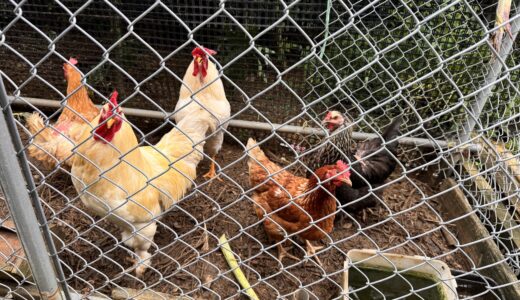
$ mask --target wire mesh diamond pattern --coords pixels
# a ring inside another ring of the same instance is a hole
[[[14,144],[24,176],[40,227],[32,232],[42,235],[47,248],[40,251],[51,258],[52,270],[64,298],[119,299],[235,299],[249,297],[255,299],[440,299],[442,294],[449,299],[509,299],[520,294],[519,167],[519,47],[513,43],[520,28],[519,2],[513,0],[509,14],[511,33],[497,22],[497,8],[512,1],[377,1],[212,1],[69,1],[7,1],[0,4],[0,73],[6,89],[8,104],[2,107],[13,140],[0,140],[0,146]],[[16,299],[39,299],[41,288],[24,242],[28,231],[20,221],[4,185],[0,201],[0,296]],[[436,281],[414,275],[427,269],[435,271]],[[226,247],[230,247],[238,266],[226,259]],[[503,33],[501,48],[495,48],[493,38]]]

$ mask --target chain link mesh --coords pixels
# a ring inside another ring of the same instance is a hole
[[[342,279],[347,252],[353,249],[376,249],[375,257],[388,253],[416,255],[446,262],[457,282],[457,294],[460,299],[503,299],[518,287],[520,234],[518,207],[520,124],[519,48],[515,44],[506,57],[496,58],[489,38],[498,30],[495,24],[496,1],[205,1],[68,1],[7,1],[0,4],[0,70],[15,111],[37,111],[49,127],[68,104],[62,66],[71,56],[76,57],[91,98],[97,104],[105,104],[111,91],[119,90],[121,107],[147,110],[126,114],[141,146],[154,146],[175,124],[173,118],[183,75],[192,59],[190,51],[201,44],[219,52],[214,58],[231,107],[231,115],[220,128],[225,134],[224,146],[215,159],[220,180],[198,177],[183,198],[157,218],[158,228],[151,245],[152,261],[143,278],[132,272],[134,249],[125,246],[120,228],[106,218],[92,215],[72,185],[70,168],[61,163],[50,170],[33,158],[29,162],[38,194],[58,252],[62,273],[56,275],[74,292],[88,297],[115,298],[115,289],[128,298],[146,295],[157,299],[178,295],[197,299],[245,297],[246,292],[237,282],[221,253],[219,237],[225,233],[241,268],[260,299],[289,298],[303,290],[313,299],[333,299],[345,294]],[[306,255],[295,234],[285,234],[284,242],[290,242],[301,261],[278,260],[275,243],[268,240],[261,221],[256,217],[247,170],[246,138],[254,137],[271,160],[287,170],[302,175],[300,162],[331,139],[319,123],[331,109],[343,112],[352,120],[360,140],[368,134],[378,136],[396,116],[403,114],[400,141],[398,156],[398,166],[377,195],[378,205],[353,214],[337,213],[345,220],[320,242],[324,248],[318,251],[322,266]],[[350,298],[391,299],[398,298],[433,299],[429,292],[440,284],[422,286],[399,270],[379,280],[357,263],[350,262]],[[12,271],[22,265],[21,245],[8,241],[7,234],[0,234],[3,265],[0,292],[12,298],[37,299],[34,283],[27,273]],[[21,120],[16,120],[26,151],[35,140]],[[2,197],[0,219],[7,228],[10,214]],[[59,100],[59,109],[39,104],[34,98]],[[470,205],[467,211],[454,203],[458,191]],[[205,172],[212,159],[206,153],[196,175]],[[499,62],[502,71],[489,81],[492,65]],[[520,16],[514,2],[510,13],[512,23]],[[464,124],[476,118],[476,127],[466,133]],[[299,130],[289,132],[276,124],[298,126]],[[481,113],[471,110],[474,104],[484,100]],[[493,250],[500,255],[491,260],[485,253]],[[491,93],[482,100],[482,91],[491,86]],[[254,126],[244,121],[258,121],[264,126]],[[123,152],[121,161],[133,164]],[[399,285],[399,291],[391,290],[390,285]],[[141,233],[133,232],[127,240]]]

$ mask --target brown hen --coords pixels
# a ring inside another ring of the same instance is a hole
[[[64,163],[70,167],[72,163],[68,158],[72,155],[71,150],[79,138],[80,128],[92,121],[99,113],[99,109],[95,106],[89,97],[86,86],[81,81],[82,75],[72,66],[77,64],[77,60],[71,57],[68,62],[63,64],[64,77],[67,81],[67,93],[68,99],[65,107],[56,122],[51,126],[46,126],[41,116],[37,113],[30,114],[26,119],[26,125],[28,129],[33,137],[33,142],[28,148],[28,152],[30,156],[39,161],[48,168],[53,168],[58,163]]]
[[[299,259],[287,253],[281,244],[287,235],[296,234],[306,242],[307,256],[313,256],[321,247],[314,246],[309,242],[320,240],[333,230],[336,207],[336,201],[334,194],[337,186],[344,184],[351,185],[349,166],[338,160],[335,165],[329,165],[318,168],[309,178],[297,177],[269,160],[253,139],[249,139],[247,146],[250,157],[248,161],[250,185],[255,189],[252,197],[256,204],[255,209],[258,219],[264,219],[263,224],[269,239],[278,243],[277,245],[280,261],[286,256],[297,260]],[[322,264],[316,256],[317,263]]]

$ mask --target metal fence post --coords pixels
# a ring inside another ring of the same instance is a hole
[[[459,138],[460,144],[467,142],[470,138],[471,133],[474,129],[478,120],[487,101],[491,95],[495,84],[491,84],[495,82],[502,70],[502,60],[505,62],[512,50],[514,42],[520,29],[520,17],[517,15],[511,23],[511,30],[513,34],[512,38],[505,38],[503,42],[497,57],[490,63],[490,70],[486,77],[483,85],[484,87],[476,96],[476,100],[469,108],[469,113],[470,115],[467,121],[462,128],[462,133]],[[520,0],[515,3],[520,4]],[[505,37],[508,37],[507,33]]]
[[[38,223],[37,218],[32,206],[28,191],[27,185],[21,170],[11,138],[10,132],[3,113],[0,119],[0,184],[5,195],[11,216],[16,226],[17,232],[22,244],[31,268],[32,274],[41,294],[42,299],[62,299],[56,276]],[[0,76],[0,93],[2,98],[7,99],[3,82]]]

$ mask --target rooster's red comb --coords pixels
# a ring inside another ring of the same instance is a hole
[[[328,111],[325,117],[327,119],[332,117],[332,112],[330,111]]]
[[[77,59],[76,59],[72,57],[69,58],[69,63],[73,65],[76,65],[78,63]]]
[[[337,168],[341,170],[341,171],[345,170],[349,168],[349,165],[342,161],[343,160],[338,160],[336,164]]]
[[[110,103],[112,107],[112,108],[117,106],[118,104],[117,100],[118,96],[118,94],[117,90],[114,90],[111,95],[110,98]]]
[[[212,55],[218,54],[217,53],[217,52],[211,49],[200,46],[202,47],[195,47],[192,51],[192,56],[203,56],[207,54]],[[201,49],[204,48],[204,50]],[[205,52],[203,51],[206,51],[206,54]]]

